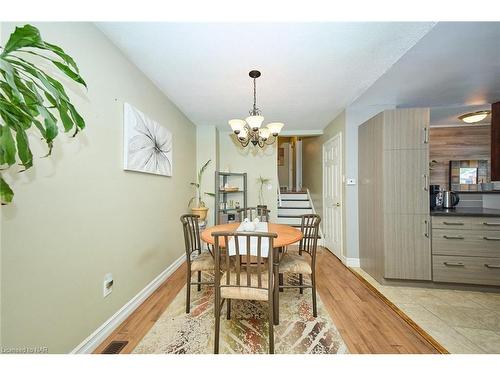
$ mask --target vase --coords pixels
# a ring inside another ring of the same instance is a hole
[[[206,207],[198,207],[194,208],[191,208],[192,213],[199,216],[199,220],[203,221],[205,220],[207,216],[208,208]]]

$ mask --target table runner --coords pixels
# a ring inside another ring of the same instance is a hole
[[[269,251],[269,238],[261,238],[261,256],[267,259]],[[247,249],[246,237],[238,237],[239,247],[239,255],[246,255]],[[257,237],[252,236],[250,239],[250,254],[253,256],[257,256]],[[256,222],[256,228],[254,232],[268,232],[268,222]],[[235,241],[234,237],[230,237],[229,241],[229,245],[228,252],[230,256],[236,255],[236,250]],[[243,229],[243,223],[241,223],[235,232],[239,232],[246,233]]]

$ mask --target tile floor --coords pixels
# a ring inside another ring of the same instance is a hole
[[[381,285],[374,279],[360,268],[352,268],[371,284],[451,353],[500,353],[500,293],[489,293],[443,289],[433,289],[414,287],[390,286]]]

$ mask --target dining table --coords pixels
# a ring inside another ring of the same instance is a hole
[[[268,232],[277,234],[277,237],[273,240],[274,262],[273,266],[274,280],[273,290],[274,322],[275,325],[279,324],[279,263],[284,252],[283,249],[287,246],[298,242],[303,238],[303,234],[301,230],[297,228],[288,225],[282,224],[268,223]],[[235,232],[241,224],[240,222],[232,222],[208,227],[201,232],[201,238],[206,244],[214,245],[215,243],[214,237],[212,237],[212,233],[221,231],[230,232]]]

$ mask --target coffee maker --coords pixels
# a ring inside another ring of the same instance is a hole
[[[429,187],[430,201],[430,209],[433,210],[438,209],[442,207],[442,195],[440,191],[440,185],[430,185]]]

